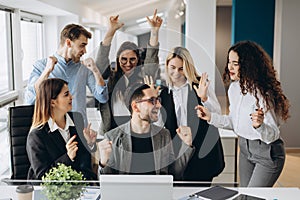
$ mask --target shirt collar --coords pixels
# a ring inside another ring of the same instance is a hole
[[[189,84],[187,79],[186,81],[182,86],[178,87],[174,86],[175,85],[170,85],[169,88],[169,90],[177,91],[185,87]]]
[[[51,132],[57,131],[55,130],[59,129],[64,130],[68,130],[70,126],[75,126],[72,120],[68,114],[67,112],[66,115],[66,124],[64,129],[61,129],[50,116],[50,119],[49,117],[48,124]]]
[[[57,59],[59,63],[70,64],[71,63],[78,64],[76,63],[74,63],[72,59],[71,59],[67,62],[64,57],[63,57],[56,52],[55,54],[54,52],[54,55]],[[78,63],[81,64],[79,61]]]

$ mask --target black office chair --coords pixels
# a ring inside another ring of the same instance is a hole
[[[9,108],[9,124],[8,122],[9,134],[10,154],[11,166],[11,178],[3,180],[5,182],[9,184],[17,185],[21,184],[26,183],[19,180],[26,180],[29,167],[30,167],[30,162],[29,162],[26,150],[26,143],[28,134],[32,123],[32,119],[34,110],[34,105],[27,105],[25,106],[17,106]]]

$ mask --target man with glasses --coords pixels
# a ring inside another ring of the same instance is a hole
[[[158,96],[158,90],[154,89],[146,84],[143,85],[139,84],[128,88],[126,95],[126,100],[131,116],[131,120],[128,122],[106,133],[103,140],[98,144],[100,155],[100,159],[99,163],[100,167],[100,173],[107,174],[172,174],[177,180],[181,178],[183,171],[194,151],[192,144],[192,138],[191,129],[188,127],[179,127],[177,133],[182,141],[181,156],[177,159],[175,159],[172,143],[169,131],[166,129],[155,125],[152,123],[157,121],[160,108],[161,108],[160,99]]]

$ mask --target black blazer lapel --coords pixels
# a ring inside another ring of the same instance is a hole
[[[193,138],[194,139],[197,134],[198,129],[199,125],[199,118],[197,117],[195,107],[198,105],[202,105],[200,98],[199,99],[194,89],[191,89],[190,85],[188,91],[187,108],[187,126],[189,126],[190,127],[192,132]]]
[[[64,153],[66,152],[66,148],[65,147],[66,143],[62,136],[58,130],[53,131],[55,132],[50,132],[50,128],[48,132],[47,130],[48,137],[50,141],[48,142],[51,142],[53,144],[53,148],[55,148],[59,150],[60,152],[64,152]]]
[[[165,126],[169,131],[171,135],[172,139],[177,135],[176,132],[177,127],[178,129],[176,115],[175,111],[175,107],[173,99],[173,93],[171,90],[169,93],[169,89],[167,87],[163,87],[161,94],[160,94],[162,101],[161,103],[162,105],[161,111],[163,120],[165,122]]]

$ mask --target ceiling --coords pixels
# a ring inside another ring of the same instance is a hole
[[[104,16],[120,15],[119,16],[120,21],[124,22],[126,26],[131,26],[135,24],[137,19],[145,18],[145,16],[152,16],[154,11],[156,8],[158,13],[164,13],[172,9],[181,9],[185,6],[183,4],[190,0],[77,0],[85,5]],[[233,0],[217,0],[217,5],[222,6],[231,5]]]
[[[136,20],[143,18],[146,16],[152,16],[156,8],[158,13],[166,13],[172,9],[176,10],[180,9],[184,9],[184,3],[190,0],[71,0],[49,0],[51,1],[45,0],[0,0],[0,5],[3,5],[15,8],[19,8],[26,11],[42,15],[67,15],[71,14],[72,10],[68,10],[62,9],[58,6],[53,6],[54,4],[61,5],[61,7],[70,7],[68,3],[72,3],[82,6],[86,7],[90,9],[96,13],[98,13],[102,16],[107,17],[114,15],[119,15],[119,20],[125,23],[124,29],[137,25]],[[220,6],[227,5],[231,5],[232,0],[217,0],[217,5]],[[48,2],[52,2],[52,6]]]
[[[143,18],[147,16],[153,15],[154,10],[157,9],[158,13],[166,11],[171,8],[174,3],[175,5],[178,0],[78,0],[102,15],[105,16],[119,15],[120,21],[124,22],[128,26],[136,22],[137,19]]]

